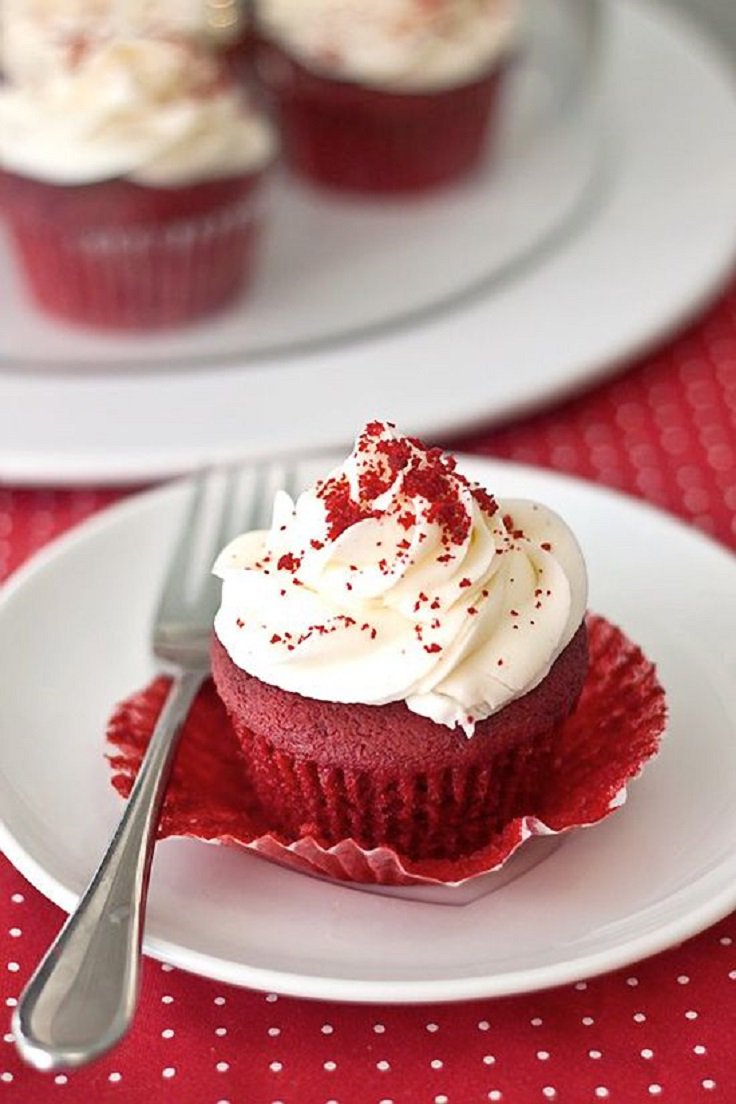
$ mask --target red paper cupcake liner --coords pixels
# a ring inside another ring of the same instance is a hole
[[[329,845],[351,837],[365,850],[382,845],[413,859],[454,858],[480,849],[511,820],[533,809],[546,782],[559,728],[579,699],[588,668],[587,628],[582,625],[539,686],[504,710],[502,716],[479,725],[471,742],[413,714],[400,702],[380,707],[342,703],[317,703],[268,685],[238,669],[220,642],[212,639],[211,673],[248,766],[249,781],[272,829],[293,839],[309,833]],[[370,745],[370,765],[352,754],[364,744]],[[281,739],[280,717],[287,735]]]
[[[280,123],[284,156],[295,172],[323,186],[365,193],[418,192],[452,182],[472,172],[489,146],[505,65],[500,65],[480,80],[455,88],[430,92],[392,92],[331,78],[308,70],[272,43],[260,42],[257,54],[257,71],[272,100]]]
[[[565,724],[549,774],[549,784],[534,815],[514,819],[484,849],[455,860],[409,860],[386,846],[365,851],[350,838],[328,848],[311,836],[291,840],[269,830],[250,787],[245,764],[223,706],[210,680],[204,685],[185,724],[159,827],[160,838],[176,836],[237,845],[303,872],[340,881],[382,886],[461,885],[501,867],[526,840],[535,835],[552,835],[597,823],[625,802],[626,787],[658,749],[666,718],[665,697],[654,667],[622,631],[597,615],[588,615],[590,669],[578,706]],[[168,690],[169,680],[161,676],[117,707],[107,727],[114,787],[125,797],[129,794]]]
[[[363,850],[370,850],[378,839],[394,850],[412,858],[468,853],[484,845],[492,835],[494,826],[504,826],[520,808],[530,807],[548,766],[554,735],[553,731],[536,737],[534,749],[517,748],[496,756],[487,769],[446,768],[406,777],[372,779],[369,771],[321,766],[274,749],[230,716],[229,723],[249,767],[249,781],[263,809],[268,809],[273,823],[279,825],[282,835],[296,836],[308,833],[317,838],[334,842],[350,836]],[[290,810],[289,820],[275,813]]]
[[[222,308],[245,288],[252,277],[258,242],[258,173],[241,179],[174,189],[148,188],[121,181],[74,187],[57,186],[5,177],[1,192],[13,239],[33,297],[43,310],[69,321],[104,328],[136,330],[156,329],[189,322]]]

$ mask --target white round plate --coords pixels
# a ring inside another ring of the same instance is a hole
[[[120,482],[172,474],[202,463],[283,451],[321,448],[349,440],[358,423],[387,409],[405,429],[434,436],[516,413],[590,381],[640,351],[696,312],[724,281],[736,254],[736,102],[731,74],[717,52],[691,26],[662,9],[622,0],[608,7],[610,34],[604,93],[609,120],[607,178],[585,218],[541,260],[499,284],[465,296],[409,326],[381,329],[359,340],[335,340],[296,354],[182,369],[112,370],[101,353],[105,370],[54,373],[4,370],[0,375],[0,479],[30,482]],[[191,334],[191,356],[205,356],[213,346],[210,330],[206,339]],[[158,359],[180,355],[179,338],[162,338]],[[40,322],[23,326],[23,337],[32,349]],[[337,320],[346,305],[335,298]]]
[[[642,504],[596,487],[542,471],[466,458],[463,468],[501,495],[529,495],[554,505],[571,523],[585,547],[592,583],[591,606],[621,625],[657,663],[669,700],[670,720],[661,753],[634,784],[626,805],[600,825],[573,833],[532,869],[472,904],[456,907],[375,896],[309,878],[241,852],[190,841],[167,841],[157,848],[146,933],[146,950],[154,956],[217,980],[309,997],[355,1001],[422,1002],[492,996],[547,987],[612,969],[676,943],[717,920],[736,905],[736,652],[732,616],[736,603],[736,564],[729,554],[697,533]],[[45,550],[10,583],[0,604],[0,811],[0,842],[10,859],[36,887],[67,910],[74,905],[121,810],[103,755],[105,722],[115,702],[146,682],[152,672],[145,639],[166,556],[186,499],[186,486],[178,483],[135,498],[106,512]]]

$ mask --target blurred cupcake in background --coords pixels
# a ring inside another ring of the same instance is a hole
[[[281,126],[284,154],[296,172],[320,184],[356,191],[382,193],[419,191],[457,180],[474,169],[484,155],[498,102],[503,74],[516,40],[519,23],[517,0],[255,0],[256,28],[259,39],[258,72],[275,104]]]
[[[74,321],[108,327],[143,329],[187,322],[222,307],[240,291],[251,273],[257,239],[259,186],[276,147],[272,129],[238,89],[215,54],[192,38],[112,37],[97,32],[70,38],[49,69],[0,86],[0,182],[3,208],[35,299],[49,312]]]
[[[65,63],[69,41],[92,35],[98,37],[147,36],[159,37],[169,35],[185,36],[213,47],[229,48],[245,36],[247,26],[246,9],[241,0],[2,0],[0,12],[0,68],[9,82],[24,82],[35,79],[52,65]]]

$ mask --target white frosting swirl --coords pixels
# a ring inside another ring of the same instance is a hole
[[[315,699],[380,705],[402,699],[413,712],[472,735],[475,724],[535,687],[546,675],[582,623],[587,599],[587,578],[582,554],[570,530],[556,514],[538,503],[515,499],[498,503],[456,471],[450,458],[394,433],[391,423],[370,423],[345,464],[294,501],[282,491],[276,496],[271,530],[243,534],[221,552],[213,571],[223,580],[221,605],[215,620],[215,633],[237,666],[271,685]]]
[[[203,0],[63,0],[3,0],[0,4],[0,68],[12,83],[35,83],[52,67],[63,65],[70,43],[91,35],[99,38],[112,36],[181,34],[225,40],[244,30],[244,18],[235,0],[230,3],[208,3]]]
[[[518,0],[256,0],[256,15],[265,33],[308,67],[345,79],[395,90],[428,90],[465,84],[482,75],[509,49],[518,26]]]
[[[154,186],[176,186],[250,172],[264,165],[274,153],[273,130],[226,78],[214,55],[184,40],[133,37],[104,40],[71,52],[65,66],[52,69],[47,77],[35,83],[0,86],[0,164],[11,171],[56,184],[81,184],[119,177]]]

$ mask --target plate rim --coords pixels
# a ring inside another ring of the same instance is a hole
[[[408,428],[422,435],[443,438],[526,413],[576,393],[585,385],[595,385],[629,361],[641,356],[692,320],[712,300],[731,273],[736,255],[736,221],[718,261],[708,260],[708,279],[700,273],[701,281],[695,293],[690,283],[685,291],[678,286],[676,310],[656,306],[656,317],[631,328],[623,344],[607,339],[605,349],[599,347],[586,356],[577,351],[563,381],[537,382],[515,398],[507,396],[495,410],[479,409],[425,414]],[[118,445],[113,453],[93,444],[91,448],[66,447],[52,455],[36,446],[0,447],[0,471],[3,481],[18,481],[27,485],[97,483],[111,486],[177,475],[206,460],[224,463],[263,455],[274,446],[264,441],[248,445],[245,433],[237,442],[228,430],[228,442],[191,442],[160,445],[146,441],[127,449]],[[643,20],[651,33],[673,36],[680,42],[689,30],[688,51],[730,81],[730,71],[716,45],[702,29],[694,36],[692,20],[651,0],[641,8],[629,0],[618,9],[620,17]],[[528,293],[528,283],[543,274],[548,266],[571,250],[575,257],[584,256],[589,247],[589,231],[602,218],[609,218],[606,204],[596,217],[583,224],[580,233],[547,258],[538,269],[533,267],[510,288],[514,297]],[[364,343],[375,358],[386,357],[386,348],[399,347],[408,334],[402,332],[343,347],[324,357],[328,375],[337,371],[337,362],[361,354]],[[287,387],[296,372],[313,366],[319,355],[313,353],[285,362],[283,381]],[[15,400],[29,383],[20,373],[0,376],[0,387],[15,388]],[[336,433],[317,447],[327,449],[341,442],[342,431]],[[220,370],[227,374],[263,371],[256,364],[248,368]],[[483,310],[492,308],[493,300],[483,300]],[[462,326],[464,314],[450,315]],[[47,384],[55,378],[47,373],[40,382]],[[608,18],[616,9],[606,0]],[[289,450],[282,440],[278,447],[283,453]],[[430,325],[428,342],[435,341]],[[32,403],[30,391],[23,402]],[[242,374],[237,386],[245,386]],[[265,378],[255,388],[267,385]],[[627,210],[634,205],[629,197]],[[426,322],[416,333],[427,329]]]
[[[644,934],[630,936],[620,944],[558,961],[552,965],[521,968],[502,974],[483,974],[456,978],[392,980],[325,976],[257,966],[207,954],[159,937],[146,937],[143,950],[150,957],[219,982],[298,997],[356,1003],[397,1004],[446,1003],[540,991],[621,968],[644,957],[650,957],[698,933],[728,914],[736,905],[736,877],[727,886],[691,906],[688,911]],[[133,515],[158,500],[180,495],[191,480],[185,477],[130,496],[103,509],[47,544],[11,575],[0,591],[0,620],[5,609],[37,574],[53,568],[54,562],[78,545],[93,541],[97,534],[117,524],[125,525],[127,515]],[[736,573],[736,565],[727,547],[671,514],[632,495],[550,469],[461,452],[456,454],[460,464],[501,470],[511,475],[548,479],[559,485],[611,500],[643,514],[654,515],[712,556],[715,551]],[[68,912],[79,896],[46,870],[38,860],[17,841],[0,810],[0,848],[16,869],[43,895]],[[668,900],[692,895],[694,889],[718,877],[728,860],[711,869],[669,896]],[[729,859],[736,874],[736,855]]]

